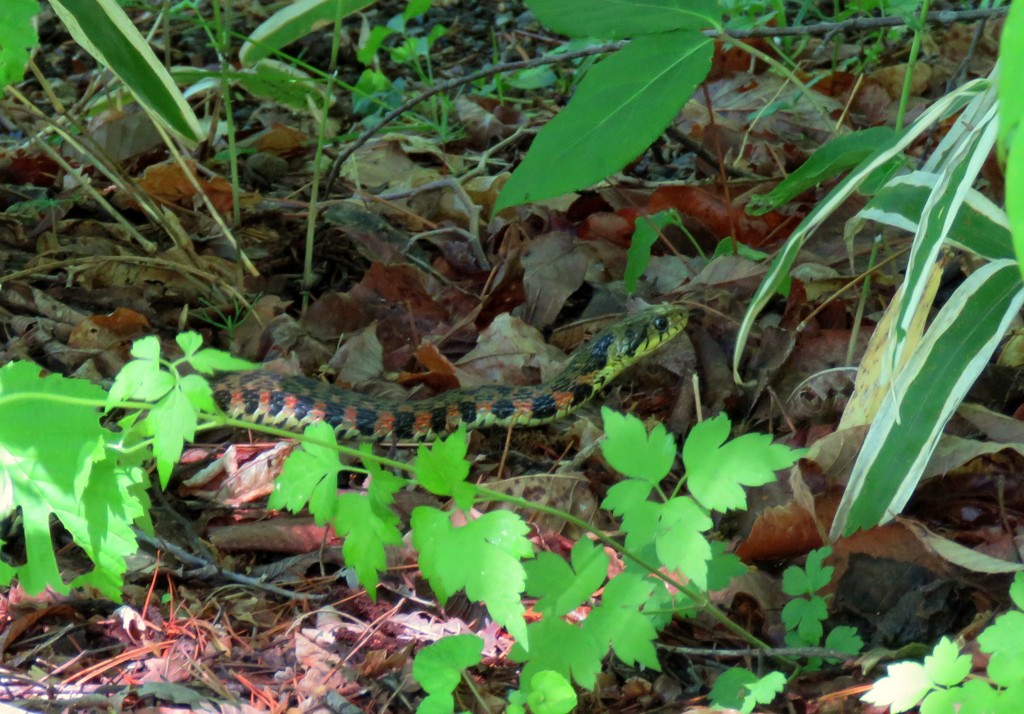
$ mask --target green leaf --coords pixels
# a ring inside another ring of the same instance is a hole
[[[899,513],[911,496],[946,424],[989,359],[1024,302],[1024,293],[1017,264],[1004,260],[985,264],[972,273],[957,289],[941,309],[889,390],[866,436],[832,527],[834,537],[884,522]]]
[[[336,513],[333,523],[335,529],[344,539],[342,551],[346,564],[355,569],[359,581],[366,589],[371,598],[375,599],[376,587],[379,581],[378,574],[387,568],[386,545],[399,546],[402,542],[402,534],[398,527],[400,523],[398,516],[388,509],[377,506],[368,494],[347,493],[337,496]]]
[[[673,208],[650,216],[641,216],[637,218],[634,231],[627,254],[627,263],[623,278],[627,291],[632,294],[637,290],[639,280],[648,266],[652,247],[665,227],[671,225],[681,226],[682,222],[677,212]]]
[[[583,630],[596,643],[600,643],[605,648],[610,644],[617,657],[629,666],[640,664],[660,672],[660,666],[654,644],[658,634],[651,619],[640,611],[652,595],[655,585],[650,578],[634,573],[622,573],[609,581],[603,592],[601,605],[593,610],[583,624]]]
[[[753,711],[757,704],[769,704],[785,687],[786,677],[781,672],[771,672],[759,679],[752,671],[737,667],[725,671],[717,678],[710,693],[710,698],[716,708],[734,709],[747,714]]]
[[[566,678],[571,678],[584,688],[591,689],[595,686],[597,675],[601,672],[603,659],[607,656],[609,647],[608,640],[595,637],[590,630],[568,624],[561,619],[547,617],[527,625],[530,647],[528,652],[519,642],[510,650],[509,657],[513,661],[526,663],[520,675],[520,682],[531,682],[534,676],[541,671],[554,671]]]
[[[674,437],[668,433],[663,424],[658,424],[648,433],[642,421],[632,415],[624,415],[603,406],[601,412],[607,438],[601,444],[602,453],[610,465],[619,472],[633,479],[639,479],[653,486],[660,482],[669,472],[676,458],[677,447]]]
[[[735,553],[726,552],[727,544],[720,541],[710,541],[711,551],[711,557],[708,563],[708,579],[707,590],[712,591],[726,589],[734,578],[747,574],[751,569]]]
[[[828,614],[826,602],[823,598],[815,596],[808,598],[796,598],[788,602],[783,608],[781,615],[782,619],[788,630],[794,630],[803,642],[812,646],[817,646],[821,641],[823,634],[823,623]]]
[[[713,522],[708,513],[690,498],[685,496],[672,498],[658,508],[657,521],[656,550],[660,563],[670,570],[680,570],[700,589],[707,590],[708,562],[711,557],[711,546],[701,532],[712,529]],[[623,527],[629,535],[627,524],[634,525],[634,519],[623,519]],[[627,546],[631,542],[627,534]]]
[[[596,64],[582,80],[572,101],[539,132],[525,157],[502,189],[495,211],[514,205],[554,197],[589,186],[617,171],[641,154],[663,131],[708,73],[713,47],[712,42],[697,32],[683,30],[639,37],[617,53]]]
[[[438,440],[430,447],[420,444],[414,466],[418,481],[425,489],[437,495],[452,497],[458,507],[468,511],[472,506],[476,490],[472,484],[465,483],[471,469],[466,458],[468,444],[464,425],[460,425],[458,429],[447,438]]]
[[[935,646],[931,655],[925,656],[923,665],[926,674],[933,683],[945,687],[950,687],[961,683],[970,674],[972,667],[972,660],[970,656],[964,656],[960,655],[959,649],[949,637],[942,637]]]
[[[52,0],[51,5],[75,40],[101,64],[116,75],[151,116],[165,125],[167,129],[192,146],[204,136],[199,121],[164,67],[141,34],[115,0]]]
[[[464,589],[471,600],[482,601],[493,619],[507,629],[524,647],[528,646],[521,594],[525,587],[525,571],[520,560],[533,556],[533,546],[525,536],[530,529],[517,514],[501,510],[489,512],[457,529],[450,523],[450,514],[432,508],[420,506],[412,512],[413,543],[420,554],[420,570],[442,602],[459,589]]]
[[[208,348],[197,351],[188,358],[189,364],[198,371],[208,375],[220,371],[235,371],[259,369],[262,365],[239,358],[220,350]]]
[[[194,437],[198,415],[196,410],[182,390],[174,389],[156,403],[142,423],[148,435],[153,437],[152,446],[162,487],[166,488],[173,468],[180,458],[185,441],[191,441]]]
[[[834,570],[833,566],[824,566],[823,562],[832,552],[831,547],[823,547],[808,553],[806,560],[805,567],[791,566],[784,571],[782,587],[785,594],[793,596],[812,595],[827,586],[831,580]]]
[[[979,679],[970,679],[958,688],[934,691],[927,695],[920,708],[921,714],[947,714],[952,711],[961,714],[1015,714],[1020,710],[1013,701],[1007,700],[987,683]]]
[[[480,664],[484,641],[475,635],[464,634],[445,637],[423,648],[416,656],[413,663],[413,675],[416,680],[429,695],[428,699],[441,695],[440,699],[429,704],[425,701],[417,711],[442,711],[434,708],[443,702],[451,700],[451,696],[461,679],[463,670]]]
[[[739,369],[748,338],[759,314],[787,280],[791,269],[807,238],[842,206],[855,191],[873,176],[878,169],[900,154],[924,133],[931,130],[931,125],[963,106],[966,101],[977,96],[992,84],[986,80],[977,80],[966,84],[936,100],[923,112],[909,129],[887,144],[880,145],[876,154],[859,165],[824,198],[818,202],[788,238],[773,260],[766,275],[751,300],[737,336],[733,354],[733,373],[737,382],[741,381]]]
[[[567,714],[575,710],[578,703],[576,693],[568,680],[558,672],[546,671],[537,672],[530,680],[530,690],[527,701],[532,714]]]
[[[713,0],[648,0],[644,2],[633,0],[603,0],[599,3],[561,0],[528,0],[527,5],[541,23],[550,29],[570,37],[594,37],[612,39],[684,29],[701,30],[710,27],[720,27],[722,8]]]
[[[978,643],[981,650],[991,654],[987,669],[989,675],[998,685],[1007,686],[1024,682],[1024,645],[1020,637],[1020,627],[1024,625],[1024,613],[1014,610],[1000,616],[978,636]]]
[[[895,129],[885,126],[879,126],[856,131],[831,139],[821,146],[802,164],[788,175],[768,193],[752,196],[745,209],[748,214],[756,216],[764,214],[786,204],[802,192],[834,177],[843,171],[853,168],[878,151],[878,147],[892,141],[895,137]]]
[[[80,547],[93,559],[96,569],[75,581],[95,585],[108,597],[119,598],[126,557],[137,550],[131,524],[143,517],[148,502],[140,485],[147,483],[145,473],[112,448],[122,436],[101,427],[99,408],[106,396],[102,389],[86,381],[53,375],[41,377],[39,366],[25,362],[12,362],[0,368],[0,491],[6,494],[5,512],[17,505],[23,514],[26,562],[18,567],[0,569],[5,584],[16,574],[27,593],[35,594],[48,587],[62,593],[69,590],[60,577],[50,530],[51,514],[56,515]]]
[[[887,666],[887,676],[877,681],[873,686],[862,698],[865,701],[880,707],[889,707],[892,714],[898,714],[914,707],[931,691],[935,688],[921,664],[913,662],[904,662]]]
[[[273,490],[268,500],[268,507],[272,509],[287,509],[296,513],[308,504],[317,524],[322,526],[334,517],[334,507],[337,491],[337,474],[341,468],[337,452],[312,441],[331,442],[334,438],[333,429],[324,422],[317,422],[306,427],[302,435],[309,437],[286,459],[281,473],[275,481]]]
[[[535,559],[524,564],[527,580],[526,593],[539,599],[533,608],[548,617],[563,617],[585,602],[601,587],[607,576],[609,559],[603,548],[598,547],[587,539],[580,539],[571,551],[571,567],[560,557],[548,551],[539,553]]]
[[[20,81],[24,75],[24,71],[30,56],[30,50],[38,45],[38,37],[33,20],[39,12],[38,0],[5,0],[0,5],[0,32],[3,36],[0,40],[0,87]]]
[[[804,452],[771,443],[771,436],[756,434],[746,434],[726,443],[731,427],[728,417],[724,413],[695,426],[686,440],[683,449],[683,460],[690,492],[701,505],[710,510],[746,509],[746,495],[743,487],[763,485],[775,481],[775,471],[790,467]]]
[[[239,60],[246,65],[250,65],[295,41],[309,34],[316,28],[328,23],[333,23],[336,18],[343,18],[372,4],[371,0],[296,0],[285,5],[256,28],[243,45],[239,53]],[[341,28],[335,28],[335,32],[340,32]]]
[[[1000,155],[1005,161],[1014,144],[1021,145],[1020,125],[1024,120],[1024,98],[1016,85],[1010,78],[1024,76],[1024,8],[1012,5],[1002,27],[999,51],[999,71],[1001,80],[998,84],[999,98],[999,119],[998,144]],[[1011,193],[1011,187],[1007,186],[1007,208],[1012,217],[1016,211],[1011,209],[1011,197],[1021,197],[1022,193]],[[1014,230],[1015,237],[1024,236],[1024,231]],[[1024,157],[1018,156],[1018,162]]]
[[[826,638],[824,646],[829,649],[837,650],[852,655],[856,655],[860,653],[864,646],[864,642],[857,632],[855,628],[850,626],[839,626],[830,631]]]

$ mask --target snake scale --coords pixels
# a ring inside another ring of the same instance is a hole
[[[573,352],[564,368],[554,378],[534,386],[489,386],[457,389],[419,400],[402,401],[382,399],[329,385],[310,378],[281,375],[266,371],[221,373],[212,379],[215,400],[229,417],[299,432],[308,424],[324,420],[333,427],[338,439],[380,440],[387,438],[420,441],[447,435],[463,424],[470,430],[490,426],[532,426],[544,424],[569,415],[598,394],[610,380],[681,332],[687,323],[688,311],[680,306],[660,305],[628,317],[598,334]]]

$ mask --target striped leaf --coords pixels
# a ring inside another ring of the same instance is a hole
[[[999,260],[984,265],[967,278],[942,309],[892,385],[866,437],[832,527],[833,538],[889,520],[900,512],[911,496],[947,422],[991,356],[1011,321],[1024,303],[1024,288],[1015,260]]]
[[[134,25],[115,0],[52,0],[51,5],[76,41],[100,63],[116,75],[150,116],[187,143],[193,144],[201,138],[202,131],[197,118],[168,73]]]
[[[809,236],[832,214],[878,169],[897,156],[935,123],[961,108],[974,97],[988,89],[990,82],[986,79],[979,79],[966,84],[935,102],[907,130],[881,145],[876,154],[863,162],[832,190],[804,219],[787,240],[773,261],[766,275],[752,299],[739,330],[733,356],[734,379],[740,384],[739,367],[750,333],[759,314],[787,279],[801,248]]]

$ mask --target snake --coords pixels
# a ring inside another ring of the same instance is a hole
[[[611,380],[680,333],[687,324],[689,311],[681,306],[661,304],[629,316],[596,335],[572,352],[563,369],[550,379],[534,386],[508,386],[500,385],[458,388],[430,397],[406,401],[380,398],[331,385],[308,377],[279,374],[265,370],[219,373],[210,380],[215,401],[227,416],[250,423],[300,432],[308,425],[323,421],[332,427],[338,440],[380,441],[390,438],[403,441],[428,441],[451,434],[462,424],[468,430],[494,426],[514,427],[543,425],[566,417],[594,398]]]

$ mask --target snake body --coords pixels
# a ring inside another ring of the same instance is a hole
[[[553,378],[536,386],[492,386],[456,389],[421,400],[402,401],[383,399],[328,385],[313,379],[262,371],[221,373],[212,379],[215,400],[227,415],[244,421],[297,431],[314,422],[325,421],[332,426],[338,439],[381,440],[387,438],[420,441],[447,435],[463,424],[470,430],[490,426],[534,426],[548,423],[572,413],[599,393],[610,380],[681,332],[687,323],[688,311],[679,306],[661,305],[632,316],[602,332],[573,352],[564,368]]]

